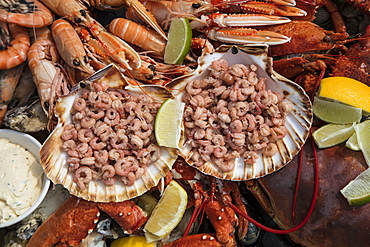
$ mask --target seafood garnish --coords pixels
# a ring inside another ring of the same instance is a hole
[[[161,86],[149,85],[138,88],[127,83],[115,65],[110,65],[80,83],[67,95],[60,98],[56,105],[57,126],[45,142],[40,151],[41,163],[48,177],[56,184],[61,184],[69,190],[71,194],[91,201],[100,202],[121,201],[131,199],[144,193],[159,182],[160,178],[164,176],[177,158],[178,149],[162,148],[157,145],[152,131],[156,112],[163,100],[173,97],[169,91]],[[116,97],[118,101],[113,103],[109,95]]]
[[[199,66],[193,74],[179,78],[170,83],[168,87],[175,89],[173,95],[187,104],[184,112],[185,138],[185,143],[179,154],[191,165],[197,168],[204,173],[223,179],[236,180],[246,180],[263,176],[271,173],[279,169],[289,162],[298,152],[308,136],[312,120],[312,107],[309,98],[301,87],[274,72],[271,66],[271,59],[267,57],[267,45],[251,45],[242,47],[230,46],[222,46],[214,53],[205,55],[199,58]],[[247,94],[241,93],[243,80],[247,85],[245,89]],[[237,78],[236,73],[241,73],[243,79]],[[211,111],[219,107],[219,111]]]

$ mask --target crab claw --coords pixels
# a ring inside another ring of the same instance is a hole
[[[290,38],[281,34],[269,31],[259,31],[254,29],[246,28],[222,28],[224,29],[216,28],[206,29],[205,32],[208,38],[218,41],[234,44],[246,44],[257,43],[261,44],[262,43],[270,45],[276,45],[283,44],[290,41]]]
[[[125,0],[125,2],[128,7],[132,7],[137,15],[140,16],[141,19],[147,23],[162,36],[166,41],[167,39],[167,37],[165,33],[159,25],[157,21],[153,15],[148,11],[142,3],[137,0]]]
[[[240,5],[241,10],[246,13],[259,13],[271,15],[290,16],[306,16],[307,12],[297,7],[284,5],[276,5],[268,3],[251,1]]]
[[[280,24],[287,23],[291,21],[289,18],[285,17],[268,15],[258,14],[233,14],[231,15],[218,13],[214,13],[207,16],[205,15],[200,18],[205,21],[211,26],[226,27],[247,27],[252,26],[271,25],[275,25]]]

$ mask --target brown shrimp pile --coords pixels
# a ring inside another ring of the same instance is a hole
[[[134,184],[135,180],[143,175],[147,169],[149,163],[154,162],[160,157],[160,148],[156,143],[153,128],[156,113],[161,104],[153,102],[153,99],[145,94],[135,96],[123,90],[110,89],[104,84],[93,83],[84,89],[80,97],[75,99],[71,112],[72,116],[72,123],[65,126],[62,138],[64,140],[62,148],[66,151],[69,156],[67,160],[69,164],[69,171],[74,173],[74,180],[81,189],[86,189],[86,184],[93,180],[101,179],[107,185],[113,185],[118,178],[126,185],[130,185]]]
[[[235,158],[243,157],[246,163],[253,164],[258,157],[258,150],[267,156],[273,156],[278,150],[276,141],[285,137],[287,131],[284,125],[286,116],[292,109],[291,105],[284,101],[279,93],[267,89],[265,84],[266,78],[258,78],[256,72],[258,68],[254,65],[247,66],[242,64],[236,64],[229,66],[227,60],[221,59],[213,62],[210,68],[210,76],[201,80],[194,80],[187,85],[185,94],[183,99],[186,104],[184,116],[187,141],[192,147],[193,152],[190,159],[197,166],[202,166],[205,162],[210,161],[225,172],[233,170],[235,163]]]

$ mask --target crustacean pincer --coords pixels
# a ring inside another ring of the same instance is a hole
[[[214,177],[202,174],[194,168],[188,165],[183,158],[178,158],[171,171],[173,179],[177,181],[188,191],[189,197],[188,208],[194,207],[193,215],[185,232],[183,237],[177,241],[180,244],[176,246],[187,246],[199,237],[199,246],[231,246],[237,246],[237,238],[242,239],[247,234],[248,228],[248,220],[238,216],[227,204],[234,203],[242,212],[247,213],[246,207],[241,198],[239,188],[236,182],[221,180]],[[216,231],[215,235],[199,234],[195,237],[192,235],[187,236],[191,226],[199,216],[203,215],[205,213]],[[171,242],[163,246],[174,246],[174,242]]]
[[[347,185],[347,184],[367,168],[363,155],[359,152],[352,151],[343,145],[339,145],[330,148],[317,150],[319,186],[316,203],[311,216],[304,226],[300,229],[289,234],[289,237],[298,244],[311,247],[326,246],[344,247],[351,246],[370,246],[370,236],[367,223],[370,219],[369,209],[370,203],[359,207],[351,207],[339,191]],[[294,197],[297,171],[300,161],[298,154],[284,169],[266,177],[248,181],[247,185],[263,207],[280,227],[286,229],[295,225],[294,221],[291,214]],[[309,141],[304,147],[304,153],[301,164],[302,164],[301,178],[296,206],[294,212],[296,221],[301,221],[306,214],[313,196],[314,170],[314,153]],[[347,233],[348,229],[353,229],[357,229],[349,234]]]
[[[129,200],[121,202],[97,203],[73,196],[71,196],[39,227],[31,238],[27,245],[29,247],[39,246],[40,247],[65,246],[79,246],[82,240],[86,238],[91,233],[98,222],[101,210],[107,213],[128,233],[131,234],[141,227],[147,221],[147,216],[145,212],[133,202]]]

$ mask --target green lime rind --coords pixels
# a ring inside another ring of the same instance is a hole
[[[358,108],[336,101],[331,101],[323,99],[324,98],[315,97],[313,103],[313,112],[316,117],[323,121],[328,123],[341,124],[348,124],[361,121],[362,116],[362,109]]]
[[[368,166],[370,167],[370,120],[367,120],[363,122],[358,124],[354,127],[356,133],[357,139],[357,141],[362,152],[364,156]]]
[[[340,191],[342,194],[347,200],[350,206],[360,206],[366,204],[370,202],[370,168],[368,168],[359,175],[353,180],[351,181],[341,190]]]
[[[326,148],[334,146],[344,142],[350,138],[355,132],[354,127],[356,123],[351,123],[353,124],[328,124],[323,126],[312,133],[312,135],[316,144],[319,148]]]
[[[346,145],[346,147],[354,151],[359,151],[361,150],[357,140],[357,134],[355,133],[347,140]]]
[[[184,60],[190,49],[192,37],[192,31],[188,19],[184,18],[176,18],[171,21],[171,25],[168,34],[168,40],[165,48],[164,57],[164,62],[168,64],[181,64],[183,60]]]

